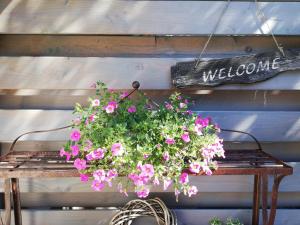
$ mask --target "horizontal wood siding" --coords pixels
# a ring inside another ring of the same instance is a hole
[[[173,34],[209,34],[216,23],[220,14],[226,3],[225,1],[116,1],[91,1],[79,0],[73,1],[55,0],[49,1],[33,0],[23,1],[14,0],[10,1],[2,1],[0,7],[1,12],[0,21],[0,33],[34,33],[49,34],[53,33],[68,34]],[[233,35],[238,34],[262,34],[269,33],[268,27],[260,22],[257,18],[255,11],[255,4],[252,2],[232,2],[220,23],[216,33],[225,35],[229,34]],[[300,32],[298,14],[300,7],[298,3],[294,2],[268,2],[266,3],[260,3],[271,25],[274,29],[275,34],[293,35]]]
[[[88,225],[95,224],[104,225],[108,224],[110,219],[117,213],[117,209],[95,210],[82,210],[51,210],[47,211],[43,210],[23,210],[22,212],[24,225],[41,225],[39,224],[48,225]],[[178,217],[178,225],[207,225],[211,218],[217,216],[224,220],[229,217],[236,218],[238,217],[245,225],[251,224],[251,210],[245,209],[239,209],[235,210],[231,209],[223,210],[225,209],[218,209],[182,210],[179,209],[174,211]],[[284,224],[291,225],[299,225],[298,221],[300,220],[299,211],[294,209],[286,210],[288,209],[281,209],[277,211],[277,219],[274,225],[280,225]],[[156,223],[150,216],[145,218],[140,218],[134,221],[133,225],[152,225]],[[46,220],[44,218],[52,218]]]
[[[93,95],[94,91],[90,86],[94,81],[101,80],[107,83],[110,88],[121,90],[130,90],[132,81],[137,80],[141,82],[141,89],[157,102],[163,103],[169,94],[175,90],[171,82],[170,67],[177,62],[192,60],[199,54],[227,1],[143,1],[29,0],[2,0],[0,4],[0,149],[2,154],[7,152],[14,138],[26,131],[55,128],[69,124],[72,117],[72,111],[76,101],[86,106],[88,96]],[[178,90],[194,99],[196,104],[192,109],[204,115],[209,115],[224,128],[243,130],[252,133],[261,141],[264,150],[281,159],[289,162],[294,168],[294,175],[284,178],[280,188],[277,217],[274,225],[299,225],[300,199],[300,71],[283,73],[267,81],[250,85],[230,85],[213,88],[197,88]],[[76,178],[64,179],[20,179],[24,225],[81,224],[107,224],[109,220],[117,211],[115,207],[119,207],[137,196],[129,189],[129,199],[107,188],[103,193],[92,192],[89,184],[83,184]],[[250,224],[253,182],[253,178],[248,176],[215,176],[211,177],[193,177],[191,181],[198,186],[200,194],[193,198],[180,197],[178,204],[171,189],[164,193],[156,187],[150,197],[161,197],[170,207],[175,209],[180,225],[204,225],[214,216],[227,217],[231,216],[241,218],[245,225]],[[276,46],[273,41],[266,23],[262,24],[256,16],[254,1],[232,1],[203,56],[204,59],[238,56],[276,50]],[[285,48],[300,48],[300,1],[268,1],[259,3],[266,16],[268,25],[272,27],[279,43]],[[16,146],[16,151],[58,150],[68,137],[70,130],[26,136]],[[226,148],[256,148],[255,142],[242,135],[223,133]],[[147,222],[141,220],[134,224],[154,224],[147,218]],[[3,197],[3,181],[0,181],[0,196]],[[269,180],[269,192],[273,181]]]

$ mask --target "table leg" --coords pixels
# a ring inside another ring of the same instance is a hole
[[[14,215],[15,221],[15,225],[22,225],[21,207],[20,196],[19,183],[19,179],[17,178],[11,178],[12,186],[13,201]]]
[[[11,225],[11,192],[11,184],[10,179],[5,179],[4,184],[4,195],[5,207],[4,224],[5,225]]]
[[[270,213],[269,218],[268,225],[273,225],[275,220],[277,205],[278,193],[279,185],[281,181],[286,175],[274,175],[274,181],[272,189],[272,196]]]
[[[259,174],[255,175],[254,176],[254,182],[253,199],[252,216],[252,225],[259,225],[259,218],[260,194],[260,176],[262,175],[257,175]]]
[[[262,211],[263,225],[268,225],[268,176],[267,174],[263,174],[261,178],[262,178]]]

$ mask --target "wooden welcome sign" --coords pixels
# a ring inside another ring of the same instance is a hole
[[[262,53],[254,55],[213,60],[201,61],[195,69],[196,61],[182,62],[177,63],[176,65],[171,67],[171,76],[173,84],[178,88],[182,88],[190,86],[215,86],[223,84],[248,84],[266,80],[273,77],[282,72],[292,70],[300,69],[300,49],[295,49],[291,50],[285,50],[285,54],[284,58],[279,52],[274,52]]]

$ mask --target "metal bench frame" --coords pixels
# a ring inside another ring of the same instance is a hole
[[[293,168],[282,161],[274,157],[263,151],[259,141],[252,135],[246,132],[232,130],[222,129],[223,132],[236,132],[248,135],[257,143],[258,149],[242,150],[225,150],[226,159],[221,158],[217,159],[219,167],[218,170],[214,171],[213,175],[254,175],[252,215],[252,225],[259,225],[260,206],[262,210],[262,219],[263,225],[273,225],[275,220],[277,204],[279,184],[284,177],[293,173]],[[59,156],[59,152],[55,151],[40,151],[36,152],[30,151],[13,151],[15,145],[20,138],[26,134],[37,133],[61,130],[71,126],[67,126],[61,128],[49,130],[29,132],[21,135],[15,139],[8,153],[0,158],[0,177],[5,179],[4,185],[5,195],[5,218],[4,225],[11,225],[11,207],[13,206],[15,225],[22,225],[21,207],[19,178],[51,178],[78,177],[79,174],[73,165],[73,161],[66,161]],[[269,213],[268,210],[268,177],[273,175],[273,182],[271,196],[271,203]],[[127,97],[137,90],[140,86],[138,82],[133,82],[133,89]],[[11,193],[12,193],[13,204],[11,206]],[[195,174],[199,176],[204,174]]]

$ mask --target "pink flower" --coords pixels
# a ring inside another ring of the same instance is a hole
[[[203,118],[203,120],[199,114],[197,118],[195,121],[195,122],[196,125],[200,125],[204,128],[208,126],[210,122],[210,118],[209,117],[207,118]]]
[[[128,108],[128,112],[131,113],[135,113],[136,112],[136,108],[133,104],[133,106],[131,106]]]
[[[92,141],[88,140],[86,140],[85,143],[84,151],[89,151],[92,147],[93,144]]]
[[[95,180],[93,181],[91,187],[92,185],[93,190],[97,191],[101,191],[105,186],[103,183],[98,180]]]
[[[72,151],[72,155],[74,156],[77,156],[79,153],[79,146],[77,145],[73,145],[70,147]]]
[[[140,190],[139,190],[136,192],[138,197],[140,198],[144,198],[148,197],[150,190],[148,188],[144,187]]]
[[[168,152],[164,152],[163,154],[163,158],[165,161],[169,161],[170,157]]]
[[[106,175],[105,171],[103,169],[99,169],[93,172],[93,177],[96,179],[94,180],[105,181]]]
[[[100,100],[98,99],[94,99],[92,102],[92,106],[95,107],[99,106],[100,104]]]
[[[91,84],[90,87],[92,88],[96,88],[97,86],[97,84],[95,82]]]
[[[159,181],[158,177],[155,177],[153,180],[153,184],[157,186],[160,185],[160,181]]]
[[[105,109],[107,113],[113,113],[114,112],[116,108],[118,108],[117,102],[113,101],[112,101],[110,102],[109,102],[107,106],[104,107],[104,109]]]
[[[71,133],[70,137],[72,141],[79,141],[81,136],[81,134],[79,130],[73,130]]]
[[[87,161],[91,161],[94,160],[93,153],[92,151],[91,153],[87,154],[86,157]]]
[[[118,97],[121,99],[126,98],[128,96],[128,92],[124,92]]]
[[[87,182],[89,180],[89,176],[85,174],[80,174],[80,180],[83,182]]]
[[[128,193],[127,193],[126,189],[123,189],[122,183],[118,183],[118,184],[117,188],[120,193],[122,193],[127,197],[128,197]]]
[[[202,131],[202,127],[203,129],[202,125],[198,124],[196,124],[194,128],[196,133],[198,134],[196,135],[200,135],[199,136],[203,134]]]
[[[65,152],[64,148],[61,148],[60,151],[60,153],[59,153],[62,158],[65,154]]]
[[[147,159],[150,155],[148,153],[144,153],[143,156],[144,159]]]
[[[83,170],[86,169],[87,165],[86,167],[86,161],[83,159],[81,159],[77,158],[74,162],[74,164],[75,168],[79,170]]]
[[[198,192],[198,190],[196,186],[191,186],[190,188],[189,186],[188,192],[188,196],[191,197],[192,195],[196,195]]]
[[[105,108],[106,112],[109,113],[113,113],[115,109],[112,105],[107,105]]]
[[[94,122],[95,120],[95,114],[91,114],[88,118],[89,122]]]
[[[111,148],[112,154],[114,156],[119,156],[123,154],[124,150],[124,149],[121,143],[114,143]]]
[[[168,110],[172,110],[173,108],[173,107],[170,103],[166,102],[165,105],[165,106]]]
[[[148,181],[147,177],[143,177],[139,175],[135,174],[131,173],[133,174],[129,174],[128,177],[130,179],[134,182],[135,186],[142,186],[148,182]]]
[[[102,159],[104,156],[105,150],[100,148],[97,149],[92,152],[92,155],[93,159]]]
[[[113,179],[117,177],[118,175],[117,171],[115,170],[117,169],[112,169],[113,170],[109,170],[107,173],[107,178],[109,179]]]
[[[169,179],[165,179],[164,181],[164,185],[163,183],[164,188],[162,189],[167,190],[170,185],[172,184],[172,180],[168,178]]]
[[[187,143],[187,142],[191,142],[190,141],[189,133],[188,132],[184,132],[181,136],[182,140]]]
[[[212,172],[208,166],[203,166],[203,170],[205,173],[205,174],[209,176],[212,175]]]
[[[187,184],[189,181],[188,174],[184,172],[184,173],[181,174],[179,178],[179,182],[183,184]]]
[[[80,125],[81,121],[81,118],[78,117],[73,120],[74,125]]]
[[[70,153],[65,151],[63,147],[61,150],[60,148],[60,155],[61,157],[66,156],[66,161],[69,161],[71,157],[71,154]]]
[[[190,110],[187,110],[186,113],[188,115],[192,115],[194,113]]]
[[[109,170],[107,173],[107,178],[106,176],[105,180],[108,184],[111,188],[112,186],[112,182],[111,184],[112,179],[116,178],[118,175],[117,171],[114,169],[113,170]]]
[[[192,162],[189,167],[190,172],[195,173],[199,174],[198,173],[200,172],[201,166],[198,162]]]
[[[169,145],[175,144],[175,142],[174,138],[166,138],[165,144],[166,143]]]
[[[182,103],[182,101],[179,105],[180,108],[186,108],[187,106],[187,104],[186,103]]]
[[[139,175],[144,176],[145,176],[150,178],[154,176],[154,169],[153,165],[149,164],[146,164],[142,166],[141,170],[141,174]]]
[[[174,191],[175,191],[175,196],[178,197],[180,193],[180,192],[176,187]]]

